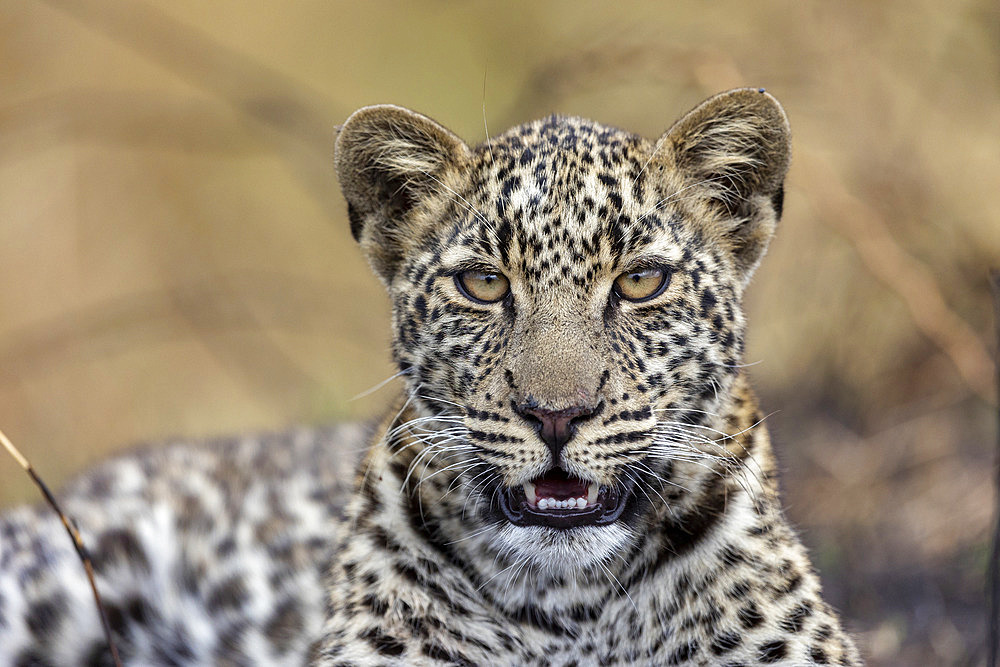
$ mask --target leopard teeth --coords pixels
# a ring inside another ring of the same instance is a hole
[[[559,500],[552,498],[544,497],[538,500],[537,505],[538,509],[584,509],[587,505],[586,498],[582,497]]]
[[[599,490],[599,486],[594,483],[588,485],[587,497],[579,497],[561,500],[549,497],[538,498],[535,486],[532,482],[524,482],[522,486],[526,498],[530,507],[541,509],[547,509],[551,508],[560,509],[583,509],[589,506],[596,504]]]

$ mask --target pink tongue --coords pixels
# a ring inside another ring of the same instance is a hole
[[[534,480],[535,491],[537,498],[546,497],[558,500],[565,500],[570,498],[587,497],[588,491],[588,483],[577,479],[566,478],[565,474],[549,473],[544,476]]]

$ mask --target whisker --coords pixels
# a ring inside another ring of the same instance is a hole
[[[408,373],[408,370],[401,370],[376,384],[368,389],[359,393],[350,399],[352,402],[368,396],[376,392],[394,380]]]

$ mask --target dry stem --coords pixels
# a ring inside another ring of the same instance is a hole
[[[28,474],[41,491],[46,500],[59,517],[64,527],[72,540],[75,549],[84,567],[99,614],[103,630],[115,667],[122,667],[117,648],[112,636],[105,608],[97,587],[91,560],[80,535],[76,528],[59,506],[54,496],[46,485],[36,473],[30,463],[0,429],[0,442],[8,452]]]

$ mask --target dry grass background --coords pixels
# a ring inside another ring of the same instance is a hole
[[[492,131],[554,111],[586,116],[654,136],[704,96],[737,85],[765,86],[786,104],[796,138],[783,227],[748,297],[752,331],[748,356],[778,447],[790,517],[801,527],[832,600],[858,634],[872,665],[982,664],[985,620],[983,585],[993,493],[994,429],[988,267],[1000,262],[1000,10],[994,0],[846,2],[478,3],[6,0],[0,13],[0,424],[52,484],[134,440],[270,428],[373,414],[386,399],[386,390],[356,402],[349,399],[387,376],[387,302],[351,242],[330,163],[333,127],[359,105],[388,101],[424,111],[474,143],[484,139],[483,104]],[[0,457],[0,507],[36,498],[34,491],[13,462]]]

